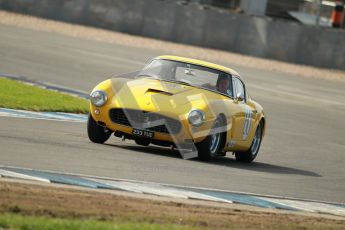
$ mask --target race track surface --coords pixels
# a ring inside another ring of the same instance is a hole
[[[113,137],[104,145],[91,144],[87,137],[85,123],[40,120],[0,117],[0,164],[5,165],[118,178],[149,181],[172,184],[213,188],[236,191],[340,202],[345,202],[345,83],[318,80],[235,66],[233,68],[245,77],[250,95],[264,106],[267,115],[268,127],[261,151],[255,162],[249,165],[237,163],[230,154],[211,163],[205,163],[194,160],[182,160],[177,152],[158,147],[142,147],[134,145],[132,141],[123,142]],[[157,51],[128,47],[73,38],[51,33],[34,31],[0,25],[0,73],[4,73],[24,76],[32,80],[51,83],[87,92],[97,83],[112,76],[140,69],[148,59],[162,54]]]

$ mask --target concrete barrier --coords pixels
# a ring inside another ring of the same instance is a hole
[[[301,25],[293,22],[277,21],[263,17],[255,17],[211,9],[205,9],[196,4],[182,5],[176,1],[150,0],[59,0],[0,0],[0,8],[6,10],[52,19],[94,26],[132,34],[150,37],[182,43],[219,49],[255,56],[321,67],[345,70],[345,31],[329,28],[323,28]]]

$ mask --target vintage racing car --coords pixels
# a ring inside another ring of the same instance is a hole
[[[127,139],[133,139],[137,144],[146,146],[150,144],[178,148],[183,158],[198,157],[203,160],[209,160],[217,156],[223,156],[228,152],[233,152],[237,160],[243,162],[252,162],[258,154],[265,131],[266,121],[262,106],[250,98],[243,81],[238,73],[226,67],[203,61],[175,56],[160,56],[152,60],[140,71],[128,77],[113,78],[102,82],[95,87],[90,95],[90,112],[87,126],[88,136],[91,141],[97,143],[105,143],[113,132],[116,137]]]

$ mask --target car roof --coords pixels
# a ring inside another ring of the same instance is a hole
[[[220,65],[209,62],[204,61],[196,59],[189,58],[177,56],[168,55],[165,55],[157,57],[154,59],[160,59],[176,61],[181,62],[198,65],[214,69],[219,70],[224,72],[229,73],[232,75],[240,76],[236,71],[230,68]]]

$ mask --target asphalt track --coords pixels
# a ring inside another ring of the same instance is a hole
[[[237,163],[231,155],[218,159],[211,163],[206,163],[195,160],[182,160],[177,152],[158,147],[142,147],[134,145],[131,141],[122,142],[114,137],[104,145],[90,143],[87,137],[85,123],[53,121],[0,117],[0,164],[4,165],[91,175],[138,180],[248,192],[345,203],[345,83],[318,80],[234,66],[245,78],[250,95],[262,104],[266,110],[268,123],[267,134],[263,142],[261,151],[255,162],[249,165]],[[0,25],[0,72],[24,76],[32,80],[50,83],[89,92],[93,86],[102,80],[118,74],[140,69],[147,60],[162,53],[156,51],[127,47],[73,38],[45,32],[40,32]]]

